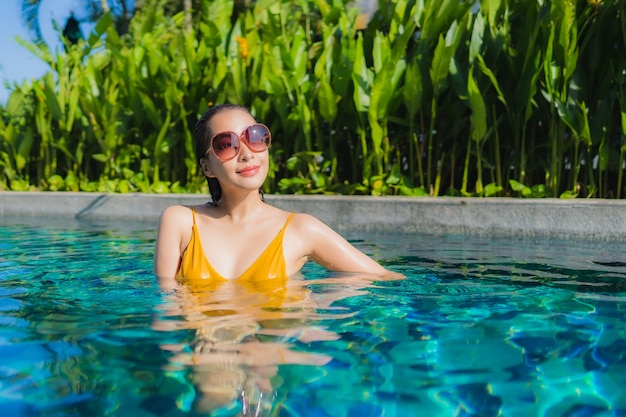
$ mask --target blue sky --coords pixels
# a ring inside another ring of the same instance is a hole
[[[44,74],[49,67],[16,42],[14,37],[19,36],[26,39],[30,39],[30,34],[23,22],[21,15],[21,0],[0,0],[2,4],[0,8],[0,103],[6,103],[9,93],[5,85],[8,80],[11,84],[37,78]],[[52,23],[53,19],[62,28],[73,9],[79,14],[80,10],[79,5],[81,0],[43,0],[40,7],[39,20],[44,39],[49,46],[54,50],[61,47],[57,34],[54,30]],[[82,27],[83,32],[86,36],[87,31]]]

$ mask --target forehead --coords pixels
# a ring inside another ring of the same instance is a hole
[[[210,119],[208,126],[211,131],[216,134],[222,132],[231,131],[239,134],[252,124],[256,123],[255,119],[245,111],[238,109],[229,109],[216,114]]]

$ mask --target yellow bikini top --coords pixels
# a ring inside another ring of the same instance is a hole
[[[177,274],[177,279],[186,281],[185,282],[201,280],[206,284],[227,281],[227,279],[220,275],[211,265],[205,256],[196,223],[195,209],[192,207],[193,224],[191,237],[187,247],[183,254],[179,270]],[[286,229],[293,217],[294,213],[291,213],[280,231],[264,251],[242,275],[236,279],[239,281],[259,280],[265,281],[276,278],[287,278],[286,267],[283,251],[283,236]]]
[[[303,301],[308,299],[309,290],[302,286],[290,286],[283,251],[283,235],[295,213],[290,214],[282,228],[263,252],[238,279],[226,279],[215,270],[205,256],[196,222],[195,209],[191,207],[193,218],[192,234],[188,245],[183,254],[179,270],[176,277],[189,291],[190,298],[184,308],[187,313],[200,312],[204,316],[216,319],[233,318],[239,323],[252,320],[255,326],[272,327],[278,326],[285,313],[282,309],[292,306],[303,308]],[[204,324],[210,328],[216,324],[212,321]]]

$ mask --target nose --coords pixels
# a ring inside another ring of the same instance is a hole
[[[247,144],[244,140],[240,140],[239,159],[242,161],[247,161],[253,158],[253,153],[250,149]]]

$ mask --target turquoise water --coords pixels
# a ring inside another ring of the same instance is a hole
[[[364,277],[335,276],[310,263],[285,291],[234,287],[214,289],[207,293],[161,292],[151,274],[154,224],[42,221],[36,224],[5,220],[0,226],[0,416],[225,416],[248,415],[303,416],[544,416],[569,417],[626,415],[626,244],[572,241],[385,234],[353,234],[346,237],[391,269],[406,274],[407,280],[372,283]]]

